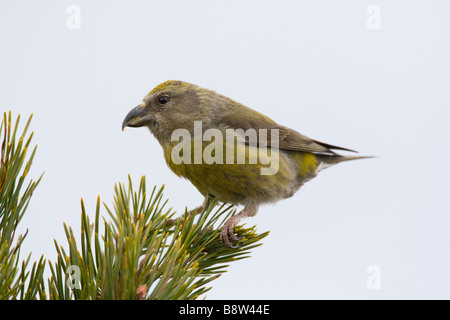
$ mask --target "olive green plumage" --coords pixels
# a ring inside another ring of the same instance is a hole
[[[293,130],[280,125],[266,116],[235,101],[217,93],[186,82],[170,80],[160,84],[147,94],[140,105],[130,111],[123,122],[123,127],[136,127],[147,126],[162,146],[165,159],[170,169],[179,176],[188,179],[205,197],[214,196],[217,200],[237,205],[245,205],[244,210],[238,215],[231,218],[222,229],[222,238],[228,246],[232,246],[228,238],[237,239],[233,232],[234,225],[244,217],[255,215],[260,204],[274,202],[291,196],[300,188],[303,183],[315,177],[320,170],[334,164],[344,161],[363,158],[358,156],[342,156],[332,150],[351,150],[323,143],[309,138]],[[222,134],[224,140],[223,147],[215,148],[213,155],[219,154],[221,159],[218,163],[194,163],[196,155],[201,157],[213,140],[209,141],[201,141],[200,148],[195,148],[191,140],[190,149],[182,152],[190,152],[189,160],[178,164],[173,158],[173,149],[181,141],[172,137],[173,132],[182,129],[191,136],[195,135],[194,121],[201,121],[201,134],[205,133],[208,129],[214,129]],[[253,130],[257,133],[255,141],[247,136],[247,140],[233,144],[234,160],[230,164],[225,158],[230,146],[225,143],[231,129]],[[273,156],[277,161],[277,169],[275,174],[261,174],[261,169],[270,167],[261,156],[261,146],[267,147],[269,157]],[[245,163],[237,163],[237,155],[241,151],[245,156]],[[263,140],[262,131],[267,132],[267,139]],[[257,159],[256,163],[249,163],[252,157]],[[277,133],[279,139],[271,140],[273,134],[275,139]],[[272,145],[274,140],[279,147]]]

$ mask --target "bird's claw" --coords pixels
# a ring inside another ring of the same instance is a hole
[[[230,248],[235,249],[240,247],[242,245],[238,244],[234,245],[231,243],[230,239],[237,242],[241,239],[238,235],[234,233],[234,228],[238,221],[232,217],[222,226],[220,234],[220,239]]]

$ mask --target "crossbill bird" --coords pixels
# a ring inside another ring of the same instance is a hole
[[[338,154],[336,150],[355,152],[355,151],[321,142],[307,137],[294,130],[279,124],[261,113],[218,93],[187,82],[170,80],[162,83],[149,92],[138,106],[132,109],[123,120],[122,127],[147,127],[156,138],[162,147],[165,159],[169,167],[175,174],[188,180],[206,197],[213,197],[220,202],[244,206],[243,210],[226,221],[221,230],[220,237],[227,246],[233,247],[232,241],[240,241],[234,231],[235,225],[245,218],[256,215],[260,205],[275,202],[293,196],[304,183],[312,179],[323,169],[344,161],[367,158],[363,156],[350,156]]]

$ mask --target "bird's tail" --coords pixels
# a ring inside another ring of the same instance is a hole
[[[336,164],[347,161],[363,159],[376,158],[373,156],[347,156],[336,154],[332,154],[334,155],[322,155],[318,156],[319,164],[319,166],[318,171],[329,167]]]

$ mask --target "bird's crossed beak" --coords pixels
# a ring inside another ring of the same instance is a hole
[[[122,130],[124,130],[126,126],[131,127],[141,127],[145,125],[151,120],[151,116],[146,109],[142,107],[139,105],[131,110],[126,116],[122,124]]]

